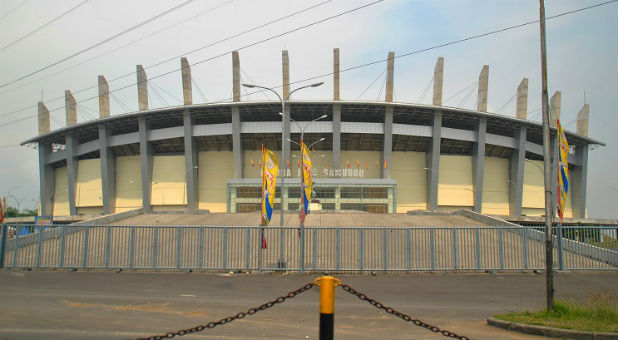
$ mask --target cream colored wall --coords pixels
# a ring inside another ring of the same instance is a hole
[[[98,207],[79,207],[77,210],[78,215],[84,215],[91,216],[95,217],[102,214],[103,210],[102,206]]]
[[[438,206],[462,206],[469,207],[473,206],[473,191],[472,168],[472,156],[440,155],[439,183],[438,186]]]
[[[542,170],[544,167],[543,161],[531,160],[526,160],[524,174],[524,186],[522,202],[522,213],[529,216],[540,216],[545,214],[544,208],[545,204],[544,189],[544,176]],[[564,216],[566,218],[572,217],[572,191],[568,192]],[[571,188],[573,187],[573,183],[571,183]]]
[[[70,214],[69,204],[68,197],[68,188],[67,167],[60,167],[55,169],[54,199],[53,206],[53,216],[69,216]]]
[[[486,214],[505,215],[509,215],[509,193],[510,181],[509,177],[510,169],[510,160],[507,158],[489,157],[485,157],[484,165],[482,213]]]
[[[198,157],[199,161],[198,170],[199,194],[199,209],[207,209],[213,212],[226,212],[227,208],[227,180],[233,177],[233,152],[222,152],[210,151],[208,152],[199,152]]]
[[[384,165],[381,161],[382,156],[382,152],[372,151],[341,151],[340,166],[341,169],[347,169],[346,159],[350,164],[350,168],[354,169],[357,168],[356,161],[358,160],[360,163],[360,169],[364,169],[364,174],[363,178],[381,178],[381,169]],[[375,164],[377,160],[379,164]]]
[[[172,155],[170,156],[153,156],[153,171],[151,189],[151,205],[186,205],[186,191],[185,160],[184,155]]]
[[[115,158],[115,182],[116,194],[115,211],[116,213],[142,208],[142,192],[140,162],[140,155],[135,156],[121,156]]]
[[[100,159],[88,159],[78,161],[78,170],[76,188],[76,206],[81,208],[88,207],[103,207],[102,194],[102,187],[101,176]],[[77,210],[80,214],[86,210],[82,209]]]
[[[524,181],[522,199],[522,213],[531,216],[539,216],[544,214],[544,184],[543,165],[543,161],[530,160],[526,160],[524,170]]]
[[[425,210],[427,206],[426,201],[426,179],[427,179],[425,167],[425,153],[419,152],[392,152],[391,173],[391,178],[397,180],[397,213],[404,213],[411,210]],[[375,169],[375,160],[373,165]]]

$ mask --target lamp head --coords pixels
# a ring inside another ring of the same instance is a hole
[[[248,84],[244,83],[241,85],[248,88],[254,88],[257,86],[253,84]]]
[[[316,83],[309,86],[313,87],[317,87],[320,86],[325,82],[320,82],[318,83]]]

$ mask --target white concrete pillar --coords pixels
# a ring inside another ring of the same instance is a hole
[[[488,85],[489,67],[488,65],[484,65],[479,76],[478,87],[477,107],[477,111],[487,112],[488,92]]]
[[[65,90],[65,104],[66,120],[66,124],[67,126],[71,126],[77,124],[77,116],[76,101],[72,94],[69,90]]]
[[[527,120],[527,112],[528,90],[528,78],[523,78],[519,85],[517,89],[516,117],[520,119]]]
[[[181,57],[181,72],[183,91],[183,99],[184,105],[192,105],[192,90],[191,75],[191,71],[190,66],[186,57]]]
[[[110,116],[110,111],[109,90],[109,86],[104,76],[99,74],[98,79],[98,88],[99,104],[99,108],[100,118],[105,118]]]
[[[439,57],[436,62],[434,69],[433,94],[433,105],[438,106],[442,106],[443,84],[443,75],[444,59],[443,57]]]
[[[139,111],[143,111],[148,110],[148,97],[147,80],[147,76],[144,69],[141,65],[137,65],[136,68],[137,77],[138,99],[138,103]]]

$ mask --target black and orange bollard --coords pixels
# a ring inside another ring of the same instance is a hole
[[[334,288],[341,284],[341,281],[331,276],[324,276],[315,280],[314,284],[320,286],[320,309],[319,332],[319,340],[334,340],[334,299],[335,295]]]

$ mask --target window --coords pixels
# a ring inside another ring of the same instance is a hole
[[[259,187],[239,187],[236,189],[237,197],[240,198],[261,198],[261,188]]]
[[[260,209],[260,204],[258,203],[238,203],[236,206],[236,211],[239,212],[252,212],[259,211]]]

